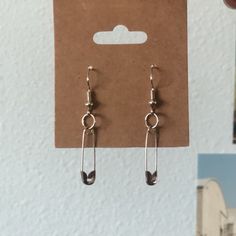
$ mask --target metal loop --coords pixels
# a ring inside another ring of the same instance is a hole
[[[89,130],[93,129],[96,123],[96,121],[95,116],[91,113],[86,113],[82,118],[81,123],[82,121],[82,124],[85,129],[89,129]],[[92,118],[92,122],[93,121],[91,125],[88,125],[86,122],[86,120],[90,119],[88,118]]]
[[[158,148],[157,150],[158,142],[158,131],[156,129],[152,131],[154,131],[155,153],[155,169],[153,173],[151,173],[148,169],[148,142],[151,131],[149,127],[146,132],[145,143],[145,171],[146,183],[149,185],[155,185],[157,182],[158,177],[157,174],[158,156]]]
[[[95,142],[96,144],[95,138],[96,140],[94,129],[85,129],[83,130],[82,139],[82,148],[81,165],[81,176],[83,183],[87,185],[91,185],[95,182],[96,176],[96,155]],[[92,146],[93,150],[93,169],[88,175],[84,170],[84,166],[85,148],[86,136],[90,135],[89,134],[88,131],[93,137],[93,142]]]
[[[158,126],[159,122],[159,118],[155,112],[151,112],[147,114],[145,118],[145,124],[148,129],[154,129]],[[155,123],[152,125],[149,120],[152,116],[153,117],[155,118]]]

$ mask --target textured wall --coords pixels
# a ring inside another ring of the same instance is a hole
[[[234,56],[234,29],[232,17],[234,12],[225,8],[221,0],[189,0],[189,71],[191,148],[161,149],[160,154],[160,183],[152,188],[145,186],[143,178],[143,149],[98,149],[98,178],[95,186],[89,187],[81,185],[79,170],[80,164],[80,150],[58,150],[54,148],[54,65],[52,0],[0,0],[0,82],[1,125],[0,172],[0,236],[76,236],[80,235],[111,236],[193,236],[195,232],[195,198],[196,158],[198,152],[235,152],[236,148],[232,144]]]

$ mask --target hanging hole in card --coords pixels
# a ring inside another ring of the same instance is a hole
[[[95,33],[93,37],[93,41],[97,44],[106,45],[113,45],[132,44],[142,44],[146,42],[148,37],[146,33],[142,31],[129,31],[129,30],[126,26],[122,25],[118,25],[111,31],[103,31]]]

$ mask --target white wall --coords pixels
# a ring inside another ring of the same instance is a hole
[[[54,60],[52,0],[0,0],[0,100],[1,108],[0,187],[0,236],[103,236],[193,236],[195,232],[195,185],[197,158],[197,152],[235,152],[236,148],[232,144],[234,54],[234,27],[232,23],[232,15],[236,13],[224,7],[222,0],[189,0],[189,74],[191,148],[164,149],[160,150],[160,183],[154,187],[148,187],[144,184],[143,173],[143,149],[98,149],[98,176],[96,185],[91,187],[83,186],[80,180],[80,150],[58,150],[54,148]]]

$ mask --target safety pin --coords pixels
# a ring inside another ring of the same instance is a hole
[[[87,185],[91,185],[95,182],[96,176],[96,157],[95,140],[95,133],[94,129],[85,129],[83,130],[82,141],[82,149],[81,166],[81,176],[83,183]],[[87,176],[87,174],[84,170],[84,163],[85,151],[85,147],[86,135],[88,138],[88,135],[92,135],[93,136],[92,138],[93,142],[92,146],[93,150],[93,169]],[[89,132],[91,133],[88,133]]]
[[[157,147],[158,141],[157,132],[156,129],[153,133],[155,137],[154,138],[155,145],[154,149],[155,155],[155,169],[153,173],[152,174],[149,170],[148,172],[148,141],[151,133],[151,129],[147,129],[146,133],[145,144],[145,171],[146,183],[149,185],[155,185],[157,182],[157,176],[158,158],[158,152]]]

